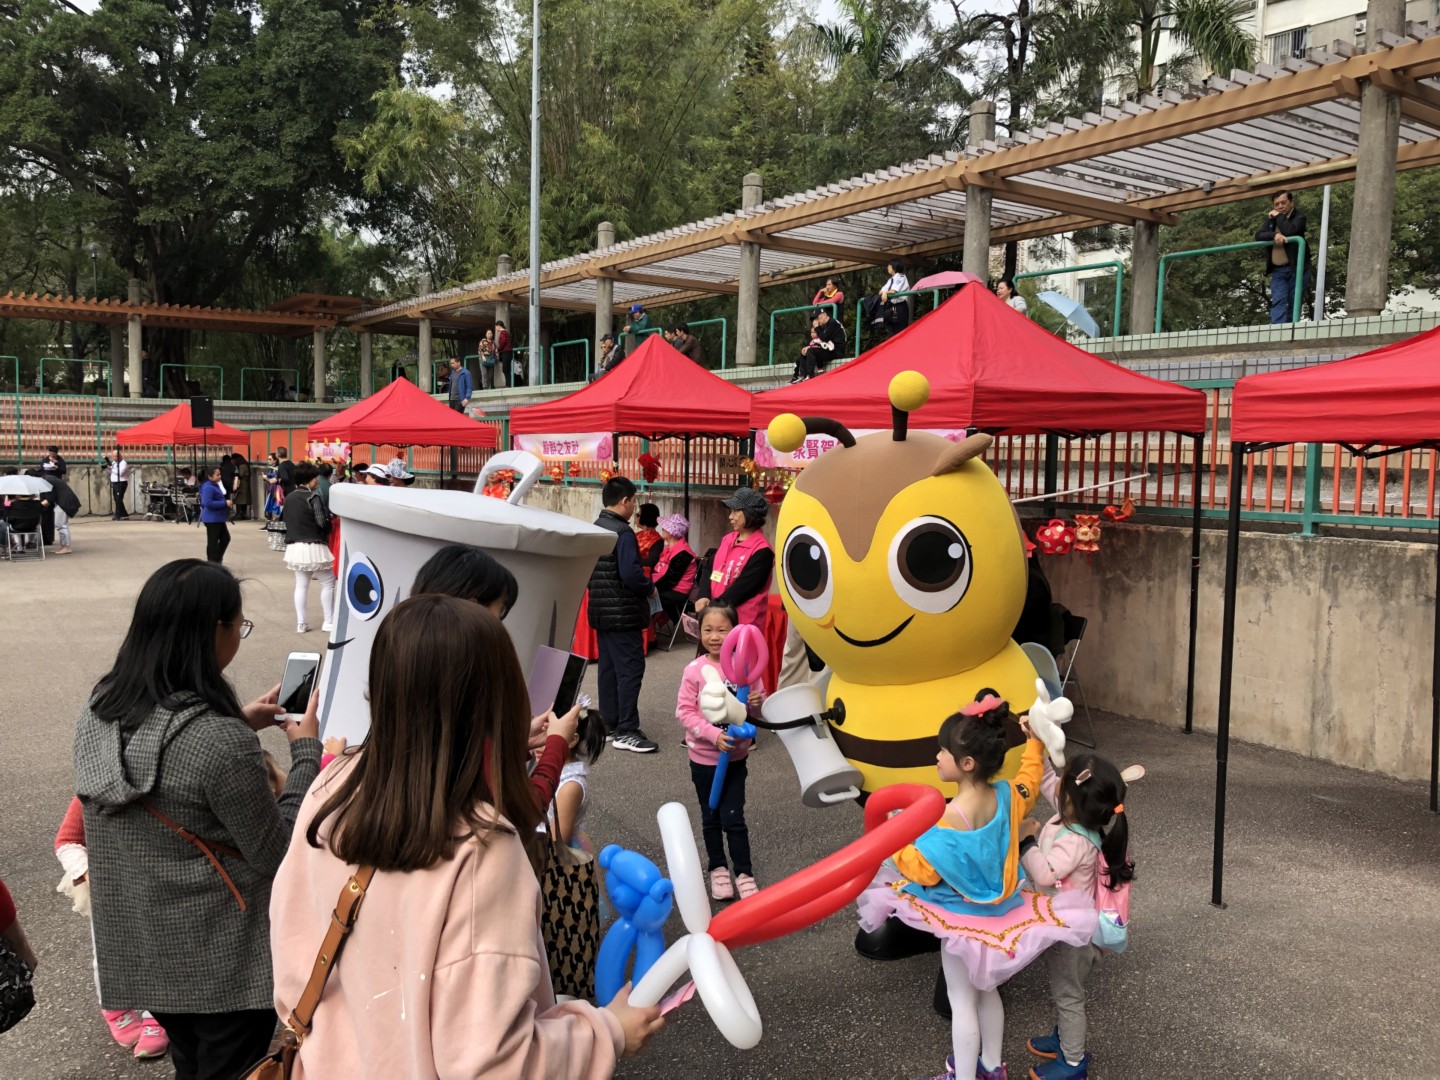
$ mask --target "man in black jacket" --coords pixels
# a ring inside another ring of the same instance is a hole
[[[845,353],[846,334],[840,322],[831,317],[829,309],[824,307],[815,308],[812,318],[812,335],[806,347],[802,352],[791,383],[801,382],[813,377],[818,372],[822,374],[831,361]]]
[[[285,496],[289,496],[295,489],[295,465],[288,455],[288,447],[278,447],[275,452],[278,463],[276,474],[277,479]]]
[[[588,619],[598,638],[598,687],[600,711],[611,731],[615,748],[640,753],[653,753],[659,748],[639,727],[638,700],[645,670],[643,631],[651,617],[648,598],[653,589],[641,567],[636,536],[628,523],[637,509],[636,488],[628,478],[616,476],[607,481],[602,490],[602,511],[594,524],[617,534],[614,550],[597,561],[589,582]]]
[[[1304,290],[1304,268],[1300,261],[1298,244],[1285,242],[1287,237],[1304,236],[1307,224],[1306,216],[1297,209],[1292,192],[1285,191],[1274,196],[1271,210],[1255,235],[1255,240],[1271,242],[1273,246],[1265,252],[1267,274],[1270,280],[1270,323],[1282,324],[1292,322],[1292,309],[1295,290]]]

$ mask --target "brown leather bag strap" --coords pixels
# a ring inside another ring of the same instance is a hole
[[[247,911],[247,906],[238,888],[219,860],[216,852],[243,860],[243,855],[233,847],[212,841],[207,841],[175,822],[156,808],[148,799],[140,799],[140,804],[163,824],[200,850],[216,870],[235,898],[242,913]]]
[[[310,977],[287,1022],[287,1027],[294,1033],[297,1045],[309,1034],[314,1014],[328,979],[336,964],[345,939],[351,931],[368,887],[375,872],[374,866],[360,866],[342,889]]]

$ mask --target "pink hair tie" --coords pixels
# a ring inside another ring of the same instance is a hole
[[[964,715],[974,717],[981,716],[1005,705],[1006,701],[990,693],[982,699],[965,706],[960,712]]]

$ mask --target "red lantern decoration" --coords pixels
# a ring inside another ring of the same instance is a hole
[[[777,506],[782,503],[786,495],[786,489],[783,484],[776,482],[771,482],[764,489],[762,493],[766,500],[772,505]]]
[[[638,462],[641,467],[643,477],[646,483],[654,483],[658,478],[660,471],[660,462],[656,457],[646,452],[638,457]]]
[[[1074,550],[1092,553],[1099,551],[1100,527],[1100,515],[1086,514],[1077,514],[1075,520],[1075,527],[1074,531],[1075,539]]]
[[[1101,510],[1104,518],[1110,521],[1122,521],[1134,515],[1136,509],[1133,499],[1127,497],[1121,506],[1108,505]]]
[[[565,471],[558,463],[550,467],[547,472],[552,482],[558,484],[564,479]]]
[[[1036,533],[1036,541],[1041,551],[1048,555],[1062,556],[1069,553],[1075,544],[1076,536],[1074,528],[1063,519],[1052,519],[1049,523],[1039,528]]]

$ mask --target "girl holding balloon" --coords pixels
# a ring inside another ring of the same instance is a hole
[[[738,613],[728,606],[711,602],[700,615],[700,655],[685,668],[677,698],[677,718],[685,729],[691,774],[699,800],[711,895],[716,901],[748,897],[759,890],[753,874],[749,835],[744,813],[747,758],[755,729],[745,723],[749,715],[757,715],[765,694],[761,681],[765,653],[762,635],[737,631]],[[705,717],[706,698],[710,698],[710,715],[725,715],[725,725],[717,726]]]

